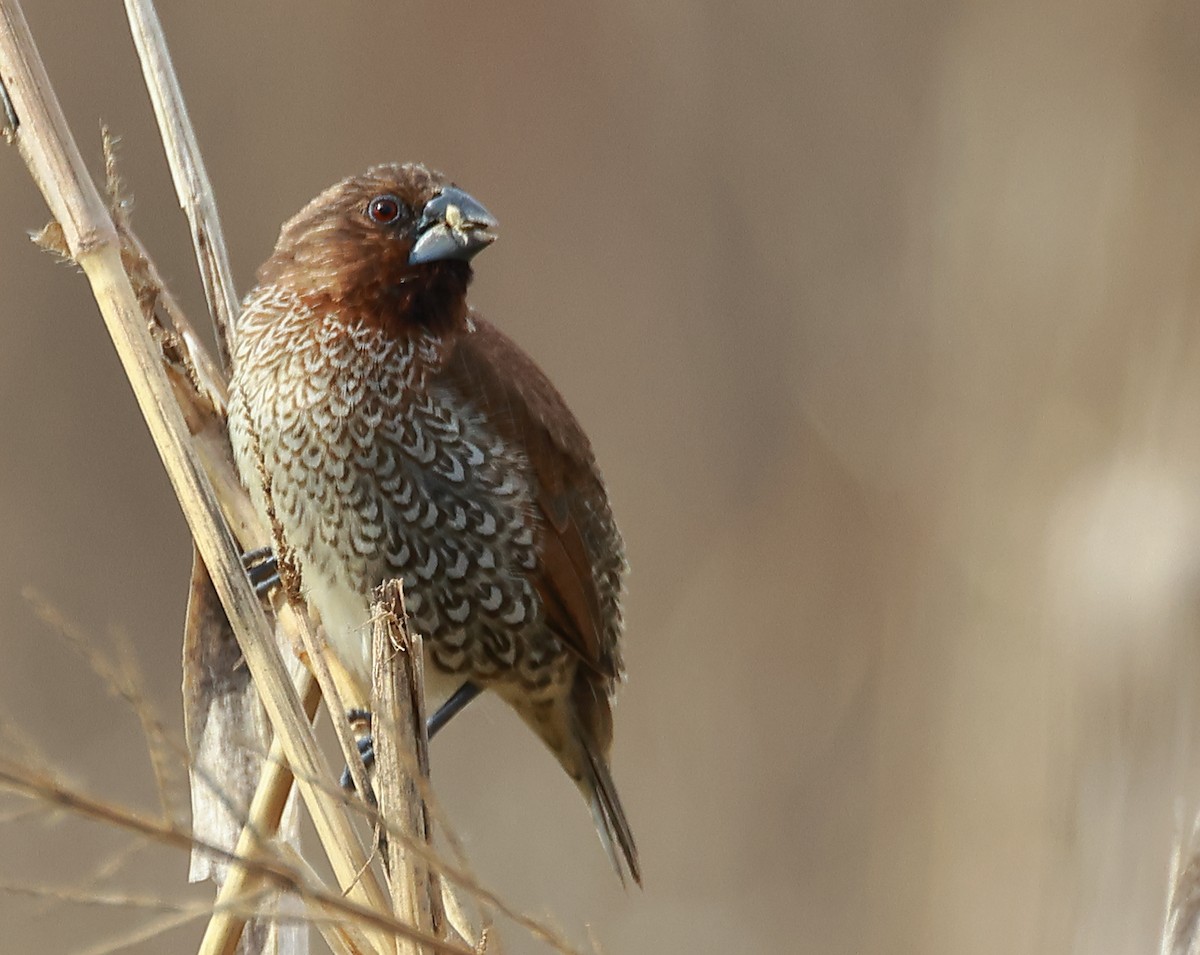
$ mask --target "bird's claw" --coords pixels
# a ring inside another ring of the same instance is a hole
[[[432,739],[449,721],[455,715],[480,694],[481,688],[475,683],[468,681],[463,683],[426,723],[427,738]],[[364,765],[369,772],[373,768],[375,760],[370,711],[360,708],[354,708],[347,711],[347,718],[357,734],[357,746]],[[341,784],[344,789],[351,790],[355,788],[352,773],[347,765],[341,776]]]
[[[375,754],[372,735],[368,734],[357,739],[356,744],[363,764],[368,773],[373,768],[375,761]],[[353,791],[356,787],[350,768],[346,765],[341,775],[340,782],[343,789]]]
[[[261,597],[268,597],[276,587],[281,586],[278,559],[270,545],[249,551],[242,555],[242,563],[257,595]]]
[[[347,719],[355,735],[358,752],[365,769],[369,773],[375,762],[375,754],[371,729],[372,716],[370,711],[362,708],[351,708],[347,713]],[[343,770],[340,781],[343,789],[353,791],[356,787],[350,768],[346,766]]]

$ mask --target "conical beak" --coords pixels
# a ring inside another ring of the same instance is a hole
[[[417,227],[417,239],[408,258],[411,265],[447,260],[469,261],[476,254],[496,239],[493,230],[498,223],[485,208],[468,194],[454,187],[448,187],[427,203]]]

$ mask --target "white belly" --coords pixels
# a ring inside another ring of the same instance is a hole
[[[372,639],[371,608],[358,591],[345,584],[334,581],[314,579],[301,568],[301,573],[310,606],[317,609],[333,651],[355,681],[358,699],[344,701],[351,707],[369,707],[372,676]],[[464,678],[443,672],[432,663],[426,643],[424,673],[427,714],[431,716],[461,684]]]

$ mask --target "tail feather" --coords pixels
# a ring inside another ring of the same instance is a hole
[[[586,756],[587,764],[578,785],[589,803],[600,839],[619,877],[624,885],[626,870],[638,885],[642,886],[642,877],[636,844],[610,772],[606,759],[582,733],[579,741]]]
[[[525,721],[541,738],[576,784],[590,807],[600,839],[623,885],[627,874],[641,887],[642,877],[635,840],[613,781],[607,757],[612,741],[612,721],[611,706],[605,687],[587,678],[577,680],[571,692],[551,701],[549,706],[531,706],[525,695],[513,692],[505,696]]]

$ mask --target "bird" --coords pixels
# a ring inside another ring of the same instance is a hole
[[[302,595],[326,632],[328,645],[367,704],[371,667],[371,604],[376,586],[399,578],[410,625],[423,636],[429,704],[450,712],[482,688],[501,697],[541,739],[582,792],[617,876],[643,881],[636,845],[610,770],[614,693],[624,677],[622,654],[625,547],[588,437],[551,380],[515,342],[468,304],[474,257],[495,241],[497,222],[484,206],[437,171],[417,163],[382,164],[332,185],[286,222],[237,320],[229,405],[229,431],[236,466],[257,510],[273,533],[273,552],[289,566],[289,589]]]

